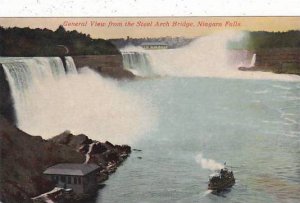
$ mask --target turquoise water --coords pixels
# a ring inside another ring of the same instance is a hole
[[[133,148],[141,149],[143,152],[134,152],[109,180],[105,182],[105,187],[99,190],[96,202],[106,203],[131,202],[129,203],[190,202],[300,202],[300,84],[296,82],[267,81],[206,78],[161,78],[163,79],[148,80],[126,83],[125,88],[141,95],[146,99],[158,110],[157,123],[156,127],[143,135],[133,144]],[[232,167],[237,182],[229,192],[218,195],[210,194],[207,190],[208,176],[213,172],[203,168],[197,163],[195,157],[200,153],[205,157],[221,163],[225,161]]]

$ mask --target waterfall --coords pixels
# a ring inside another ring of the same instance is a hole
[[[149,77],[154,76],[150,61],[148,58],[149,57],[146,53],[138,52],[123,52],[122,55],[124,68],[132,72],[133,74],[144,77]]]
[[[77,71],[73,58],[69,56],[66,56],[65,59],[66,59],[66,63],[67,73],[76,74],[77,72]]]
[[[22,116],[27,116],[37,112],[31,112],[31,108],[26,108],[36,102],[29,96],[28,98],[29,92],[35,92],[40,88],[40,84],[50,80],[54,81],[66,75],[64,67],[62,62],[59,57],[36,57],[32,58],[1,58],[0,62],[2,62],[3,68],[11,89],[11,93],[13,98],[18,121],[23,120]]]
[[[31,86],[36,86],[44,80],[46,79],[50,79],[54,80],[65,75],[65,71],[61,59],[58,57],[45,58],[43,57],[36,57],[34,58],[13,58],[11,61],[7,60],[3,63],[3,67],[6,75],[8,79],[9,84],[12,90],[14,98],[18,98],[23,95],[23,97],[27,89]]]
[[[9,82],[13,89],[20,89],[18,90],[24,89],[30,85],[34,83],[38,83],[46,78],[54,79],[65,75],[65,71],[61,59],[58,57],[45,58],[43,57],[38,57],[34,58],[14,58],[11,60],[6,60],[3,64],[4,69],[7,77],[13,80]]]
[[[14,104],[14,108],[16,113],[16,123],[18,128],[32,135],[40,135],[45,138],[49,138],[62,132],[69,130],[75,134],[85,133],[91,138],[97,140],[109,140],[116,143],[128,143],[134,140],[145,132],[148,132],[155,120],[155,111],[149,103],[143,98],[127,89],[125,91],[120,87],[118,82],[103,78],[97,73],[87,67],[82,69],[77,73],[72,57],[66,57],[66,67],[64,67],[62,60],[58,57],[0,57],[0,63],[2,64],[5,76],[9,84]]]
[[[253,54],[250,65],[248,66],[250,67],[254,67],[255,66],[256,58],[256,54]]]

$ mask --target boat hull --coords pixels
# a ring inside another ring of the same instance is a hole
[[[219,191],[227,189],[231,187],[235,184],[235,180],[231,181],[229,181],[224,183],[216,184],[209,183],[208,188],[210,190],[215,190]]]

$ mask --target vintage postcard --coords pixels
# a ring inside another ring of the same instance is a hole
[[[258,203],[262,202],[295,203],[300,201],[300,17],[225,17],[155,17],[49,18],[0,18],[0,107],[1,167],[0,202],[5,203],[25,203],[29,202],[66,203],[82,202],[87,203],[152,203],[231,202]]]

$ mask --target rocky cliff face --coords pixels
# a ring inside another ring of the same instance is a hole
[[[115,171],[117,167],[124,161],[131,151],[130,147],[126,145],[114,145],[108,142],[103,143],[89,139],[86,135],[81,134],[76,136],[67,131],[49,140],[44,140],[39,136],[32,136],[20,130],[13,125],[0,115],[0,147],[1,151],[0,186],[0,201],[7,203],[24,203],[31,202],[31,198],[52,190],[54,185],[45,178],[42,173],[49,167],[58,163],[95,163],[99,165],[101,169],[98,173],[98,181],[101,182],[107,179],[109,174]]]
[[[11,94],[10,88],[4,72],[4,70],[1,64],[0,65],[0,115],[1,115],[11,122],[14,123],[16,122],[15,114],[13,104],[13,100]]]
[[[82,163],[85,159],[84,155],[83,155],[72,148],[68,146],[60,145],[52,142],[48,142],[37,136],[31,136],[18,129],[2,117],[0,117],[1,159],[1,166],[0,170],[1,180],[1,185],[0,190],[1,194],[0,198],[2,202],[9,203],[21,203],[31,202],[30,198],[39,194],[43,193],[52,189],[53,185],[42,176],[42,172],[48,167],[61,162],[74,163]]]
[[[298,48],[275,48],[273,49],[264,49],[258,50],[254,53],[256,53],[256,59],[255,66],[250,68],[245,68],[241,67],[240,70],[247,71],[262,71],[278,73],[293,74],[295,74],[300,75],[300,49]]]
[[[255,68],[260,70],[271,71],[277,73],[283,73],[296,74],[300,75],[300,49],[298,48],[283,48],[279,49],[266,49],[257,51],[257,55],[256,59]]]
[[[102,75],[105,76],[111,77],[117,79],[133,79],[135,76],[131,72],[124,69],[123,66],[123,60],[121,55],[82,55],[80,56],[72,56],[76,66],[79,69],[83,67],[89,66],[92,69],[96,71]]]

